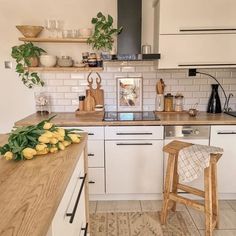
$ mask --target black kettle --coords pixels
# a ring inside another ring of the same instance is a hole
[[[212,88],[212,91],[210,96],[209,99],[207,108],[207,112],[210,113],[221,113],[222,111],[220,98],[218,93],[218,89],[219,85],[217,84],[211,84]]]

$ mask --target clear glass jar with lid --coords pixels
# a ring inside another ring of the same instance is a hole
[[[180,112],[183,111],[184,97],[182,94],[178,93],[175,95],[175,110],[176,112]]]

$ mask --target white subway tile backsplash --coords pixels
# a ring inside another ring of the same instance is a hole
[[[69,79],[70,78],[70,74],[68,73],[56,73],[56,79],[67,79],[68,78]]]
[[[76,80],[69,79],[65,79],[64,81],[64,85],[74,86],[78,85],[78,81]]]
[[[53,80],[48,80],[47,83],[48,86],[62,86],[63,84],[63,80],[57,80],[51,79]]]
[[[125,67],[127,66],[121,68],[122,73],[123,72],[135,72],[135,67],[129,66]]]
[[[106,70],[100,73],[102,80],[102,89],[104,90],[105,102],[105,106],[106,110],[116,110],[117,108],[116,100],[117,94],[116,87],[117,81],[117,77],[143,77],[143,110],[155,110],[156,83],[161,77],[166,84],[165,93],[169,92],[174,95],[178,92],[184,94],[184,108],[187,109],[191,107],[196,103],[199,103],[198,109],[205,111],[207,106],[208,100],[211,93],[211,84],[215,83],[215,81],[206,75],[198,75],[195,77],[188,77],[187,70],[182,69],[168,70],[156,70],[156,67],[153,62],[125,62],[105,63]],[[78,95],[84,95],[87,88],[87,80],[88,72],[84,73],[74,73],[70,74],[66,73],[42,73],[40,77],[46,80],[46,90],[51,96],[52,111],[59,112],[74,112],[78,106]],[[208,73],[216,77],[222,84],[227,94],[230,92],[236,97],[236,69],[202,69],[199,71]],[[236,98],[232,98],[230,101],[230,105],[234,110],[236,107]],[[219,87],[219,94],[223,103],[224,101],[224,96]],[[97,76],[95,72],[90,76],[95,80]]]
[[[84,79],[85,78],[85,74],[83,73],[72,73],[71,75],[71,79]]]
[[[60,86],[62,87],[57,87],[57,92],[70,92],[70,89],[72,89],[68,86]]]

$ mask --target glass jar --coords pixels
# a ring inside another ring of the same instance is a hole
[[[175,99],[175,111],[178,112],[182,112],[183,110],[183,104],[184,98],[182,94],[176,94]]]
[[[170,94],[172,93],[166,93],[168,94],[164,96],[164,110],[165,112],[169,112],[173,111],[173,95]]]
[[[33,95],[35,95],[36,111],[38,113],[42,115],[49,114],[51,112],[50,109],[50,95],[49,97],[48,93],[44,92],[37,92]]]

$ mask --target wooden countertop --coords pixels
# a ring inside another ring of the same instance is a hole
[[[37,236],[45,236],[53,219],[55,213],[58,207],[77,162],[87,142],[87,135],[83,134],[81,142],[78,144],[74,144],[56,154],[49,154],[31,160],[14,162],[16,161],[7,161],[3,158],[0,159],[0,231],[0,235]],[[0,146],[4,145],[7,140],[7,135],[0,135]]]
[[[35,124],[56,114],[57,114],[53,121],[56,124],[62,126],[109,126],[122,125],[126,126],[131,125],[236,125],[236,118],[223,113],[219,114],[210,114],[205,112],[201,112],[195,117],[191,117],[186,113],[164,113],[166,112],[155,113],[159,116],[160,120],[152,121],[103,121],[101,116],[94,116],[94,114],[89,115],[77,116],[73,112],[69,113],[51,113],[50,115],[46,115],[42,116],[37,114],[33,114],[15,123],[16,126],[23,126]]]

